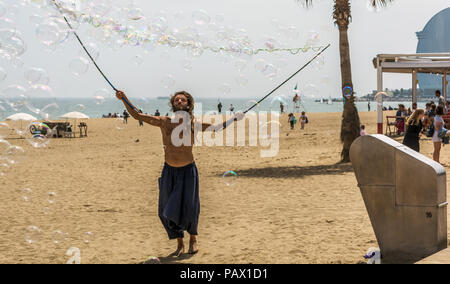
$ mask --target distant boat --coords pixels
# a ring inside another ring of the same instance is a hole
[[[330,96],[328,100],[328,104],[330,105],[333,104],[331,96]]]
[[[166,100],[166,99],[170,99],[170,97],[168,96],[158,96],[157,99]]]

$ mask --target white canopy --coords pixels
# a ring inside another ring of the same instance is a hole
[[[37,118],[29,114],[23,113],[16,113],[6,118],[6,120],[19,121],[21,120],[26,121],[34,121],[38,120]]]
[[[80,112],[76,112],[70,112],[65,114],[61,116],[60,117],[60,118],[75,119],[89,119],[89,116],[86,115]]]

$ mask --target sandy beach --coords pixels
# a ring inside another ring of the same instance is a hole
[[[26,151],[25,160],[0,179],[2,199],[0,206],[0,263],[65,263],[69,258],[65,253],[71,246],[81,249],[81,263],[138,263],[156,256],[164,263],[361,263],[368,248],[378,246],[352,168],[350,164],[337,164],[340,158],[341,144],[339,140],[342,113],[310,113],[306,130],[300,130],[298,123],[295,130],[290,131],[286,115],[281,116],[280,147],[278,155],[272,158],[260,158],[259,147],[194,147],[194,154],[200,177],[199,254],[172,258],[166,256],[176,248],[176,241],[169,241],[157,214],[158,200],[157,180],[160,175],[164,160],[160,129],[149,126],[139,127],[137,121],[131,119],[125,130],[115,130],[114,119],[88,119],[88,138],[52,139],[47,148],[34,149],[23,139],[7,139],[11,144],[23,147]],[[359,114],[368,134],[376,133],[376,112]],[[31,245],[24,240],[24,229],[32,224],[41,230],[39,242]],[[239,176],[236,184],[227,187],[222,179],[222,173],[234,170]],[[430,138],[422,138],[421,153],[432,158],[433,147]],[[58,244],[52,242],[55,229],[69,234],[66,240]],[[441,153],[441,163],[450,165],[449,146],[444,146]],[[27,187],[32,189],[31,200],[24,201],[21,190]],[[84,232],[93,232],[94,238],[87,245],[83,240]],[[46,200],[49,192],[57,193],[56,203],[51,204]]]

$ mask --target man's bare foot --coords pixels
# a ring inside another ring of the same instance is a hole
[[[182,256],[180,255],[184,253],[185,253],[185,249],[184,245],[183,240],[184,239],[180,238],[176,240],[178,241],[178,246],[176,251],[169,255],[169,256],[176,257]]]
[[[197,241],[194,237],[194,239],[191,238],[189,245],[189,249],[188,254],[196,254],[198,252],[198,248]]]

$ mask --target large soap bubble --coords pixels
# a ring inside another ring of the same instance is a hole
[[[58,25],[52,22],[45,22],[40,24],[39,24],[36,30],[36,35],[38,40],[43,44],[47,46],[51,46],[56,44],[59,42],[60,38],[60,34],[61,32]]]
[[[4,99],[3,100],[13,111],[17,112],[24,109],[25,104],[28,99],[26,95],[26,90],[23,86],[15,84],[13,84],[2,90],[0,94],[0,99]]]
[[[52,131],[48,125],[44,123],[40,122],[32,122],[32,123],[28,125],[27,130],[28,130],[25,134],[26,139],[29,144],[36,148],[46,147],[50,141],[49,137],[50,138],[52,134]]]
[[[211,20],[211,18],[206,11],[202,10],[198,10],[193,12],[192,17],[193,22],[198,25],[208,25]]]
[[[88,71],[89,67],[89,61],[86,59],[82,57],[80,57],[73,60],[69,63],[69,67],[71,71],[74,75],[79,76],[86,73]]]
[[[49,81],[49,77],[47,73],[44,69],[40,68],[33,67],[26,70],[24,75],[26,80],[30,85],[39,84],[47,85]]]

